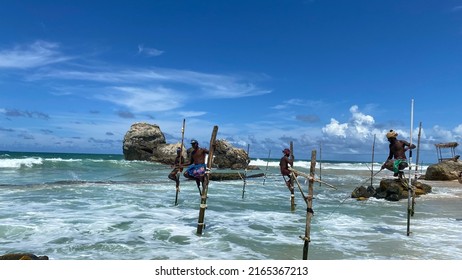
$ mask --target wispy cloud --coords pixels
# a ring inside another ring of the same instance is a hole
[[[113,87],[109,93],[98,95],[96,97],[102,100],[108,101],[119,105],[127,107],[136,112],[155,112],[166,111],[178,108],[181,104],[178,100],[182,96],[173,90],[161,87],[149,89],[133,87]]]
[[[86,55],[70,56],[63,54],[58,43],[44,41],[40,40],[28,45],[21,45],[8,49],[0,50],[0,68],[16,68],[20,69],[37,68],[33,73],[28,73],[25,79],[37,81],[42,80],[53,80],[55,88],[59,88],[58,80],[63,80],[63,83],[76,81],[100,83],[101,87],[135,85],[139,87],[140,82],[147,88],[170,88],[171,91],[184,92],[199,94],[203,97],[216,99],[239,98],[268,94],[271,90],[263,89],[256,85],[254,77],[234,75],[209,73],[187,70],[163,68],[139,68],[110,65],[106,63],[97,65],[95,60],[78,63],[77,58],[83,59]],[[163,51],[151,48],[146,48],[140,44],[138,52],[152,56],[162,55]],[[57,64],[71,59],[75,59],[76,64]],[[61,88],[66,88],[66,96],[74,91],[64,84]],[[255,79],[260,79],[264,76],[261,75]]]
[[[135,117],[136,116],[132,113],[128,111],[118,111],[117,114],[119,117],[127,119],[134,119]]]
[[[293,99],[284,100],[283,102],[279,104],[272,107],[270,108],[278,110],[283,110],[291,107],[294,106],[313,108],[319,108],[324,105],[322,101],[310,100],[301,99],[297,98],[293,98]]]
[[[18,109],[0,109],[0,113],[1,113],[8,117],[22,117],[35,118],[47,120],[50,118],[48,114],[34,111],[35,112],[16,110]]]
[[[37,41],[29,45],[24,45],[16,46],[12,49],[0,50],[0,68],[16,68],[20,69],[33,68],[51,64],[65,61],[71,59],[71,58],[62,54],[59,50],[59,45],[55,43],[43,41]]]
[[[140,54],[144,54],[151,57],[154,56],[159,56],[163,54],[164,52],[164,51],[153,48],[149,48],[145,47],[141,44],[139,45],[138,46],[138,53]]]
[[[310,123],[314,123],[319,122],[320,119],[319,116],[315,115],[296,115],[296,119],[300,121]]]
[[[458,5],[460,6],[456,6],[452,8],[453,13],[454,12],[458,12],[462,11],[462,5]]]
[[[9,132],[14,132],[14,130],[13,129],[0,127],[0,131]]]
[[[130,84],[138,84],[142,83],[148,86],[159,85],[165,88],[178,88],[188,92],[195,92],[200,94],[205,97],[218,99],[223,98],[239,98],[252,96],[263,95],[271,92],[271,90],[261,89],[251,81],[241,77],[230,75],[211,74],[193,71],[162,68],[156,68],[154,69],[147,69],[115,70],[107,71],[103,69],[95,70],[96,69],[87,70],[69,69],[65,70],[59,69],[49,69],[33,74],[30,78],[35,80],[44,79],[78,80],[105,83]]]

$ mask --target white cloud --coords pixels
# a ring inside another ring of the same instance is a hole
[[[5,50],[0,51],[0,68],[18,68],[20,69],[33,68],[69,60],[71,58],[61,54],[59,51],[59,45],[55,43],[48,42],[42,41],[36,41],[30,45],[24,46],[17,46],[13,49]]]
[[[149,56],[159,56],[163,54],[164,52],[164,51],[153,48],[147,48],[142,45],[138,45],[138,53],[141,54],[141,53],[146,55]]]
[[[348,125],[347,123],[341,124],[336,120],[333,118],[331,118],[331,122],[324,127],[322,129],[323,133],[327,134],[329,136],[334,136],[344,138],[346,138],[347,134]]]
[[[203,97],[210,98],[239,98],[266,94],[272,91],[261,89],[251,82],[245,79],[229,75],[225,75],[211,74],[199,72],[164,68],[157,68],[153,69],[145,69],[123,70],[119,71],[115,70],[108,71],[105,69],[92,69],[82,70],[70,69],[66,70],[48,69],[30,76],[34,80],[45,79],[52,79],[75,80],[90,81],[102,83],[133,84],[138,84],[142,83],[148,86],[160,86],[174,88],[172,87],[180,88],[185,91],[200,93]]]
[[[342,124],[338,121],[332,118],[330,123],[325,126],[322,130],[327,136],[334,136],[344,138],[349,137],[355,139],[362,140],[366,140],[371,136],[378,133],[383,133],[374,128],[375,121],[372,116],[361,113],[357,105],[352,105],[349,110],[351,114],[351,117],[348,123],[344,123]]]
[[[362,126],[366,126],[368,127],[374,125],[375,122],[373,117],[368,115],[362,114],[364,113],[359,112],[359,109],[357,105],[353,105],[350,109],[350,113],[352,114],[352,121],[355,125],[357,127]]]
[[[181,111],[178,113],[184,117],[184,118],[197,117],[202,116],[206,114],[206,112],[202,111]]]
[[[160,87],[150,89],[131,87],[113,87],[113,92],[96,96],[97,98],[126,107],[136,112],[156,112],[172,110],[178,108],[181,104],[179,100],[182,99],[180,94],[176,93],[174,90]]]
[[[455,127],[453,131],[460,136],[462,136],[462,124],[458,125],[457,127]]]

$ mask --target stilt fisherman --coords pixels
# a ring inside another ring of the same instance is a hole
[[[397,140],[398,133],[392,130],[390,130],[386,135],[389,142],[389,155],[386,161],[382,166],[382,169],[387,169],[394,172],[394,177],[398,176],[399,180],[403,178],[404,173],[402,170],[409,166],[407,160],[405,152],[412,149],[416,148],[416,145],[412,144],[412,145],[408,142],[404,140]]]
[[[201,192],[200,186],[204,181],[204,176],[206,171],[207,165],[206,167],[205,160],[206,154],[209,154],[209,150],[205,148],[199,147],[198,141],[193,139],[191,142],[192,148],[188,150],[189,158],[189,163],[190,165],[184,173],[183,173],[186,178],[195,180],[200,194]]]
[[[294,188],[292,180],[290,175],[291,171],[289,170],[289,166],[293,168],[294,156],[290,154],[290,149],[286,148],[281,152],[283,152],[283,156],[280,160],[280,171],[285,181],[287,186],[291,193],[292,194],[294,194]],[[288,180],[285,179],[285,176],[287,176]]]

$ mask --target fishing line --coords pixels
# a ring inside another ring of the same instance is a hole
[[[337,206],[330,214],[328,217],[329,219],[331,215],[342,205],[343,205],[348,198],[351,198],[351,194],[349,195],[342,200]],[[373,177],[374,177],[384,169],[380,169],[379,171],[374,174],[373,174],[372,178],[369,178],[364,181],[361,183],[359,184],[361,185],[368,181],[369,180],[373,179]],[[356,191],[360,187],[356,187],[352,192],[352,193]]]

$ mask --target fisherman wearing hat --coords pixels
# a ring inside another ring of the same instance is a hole
[[[292,194],[294,194],[294,188],[290,176],[291,172],[289,169],[289,164],[292,168],[294,160],[293,154],[291,157],[290,154],[290,149],[286,148],[281,152],[283,152],[283,156],[280,160],[280,171],[285,181],[285,176],[288,176],[289,178],[290,179],[286,180],[286,184]]]
[[[192,148],[188,150],[189,163],[190,165],[186,171],[183,174],[186,178],[195,180],[200,194],[201,194],[200,184],[203,183],[206,170],[206,166],[205,161],[206,154],[209,154],[209,150],[204,148],[199,147],[198,141],[193,139],[191,142]]]
[[[168,176],[168,178],[175,181],[176,183],[176,187],[177,191],[180,191],[179,186],[180,182],[179,178],[180,174],[183,170],[183,165],[185,161],[183,156],[182,153],[182,148],[178,147],[176,152],[177,154],[174,163],[172,167],[174,168],[170,173]]]
[[[382,165],[382,169],[387,169],[394,172],[394,177],[399,176],[400,180],[402,177],[404,172],[402,170],[408,166],[407,159],[405,153],[407,150],[417,148],[414,144],[411,145],[410,143],[404,140],[397,140],[398,133],[392,130],[391,130],[385,135],[390,143],[389,146],[389,155],[386,162]]]

